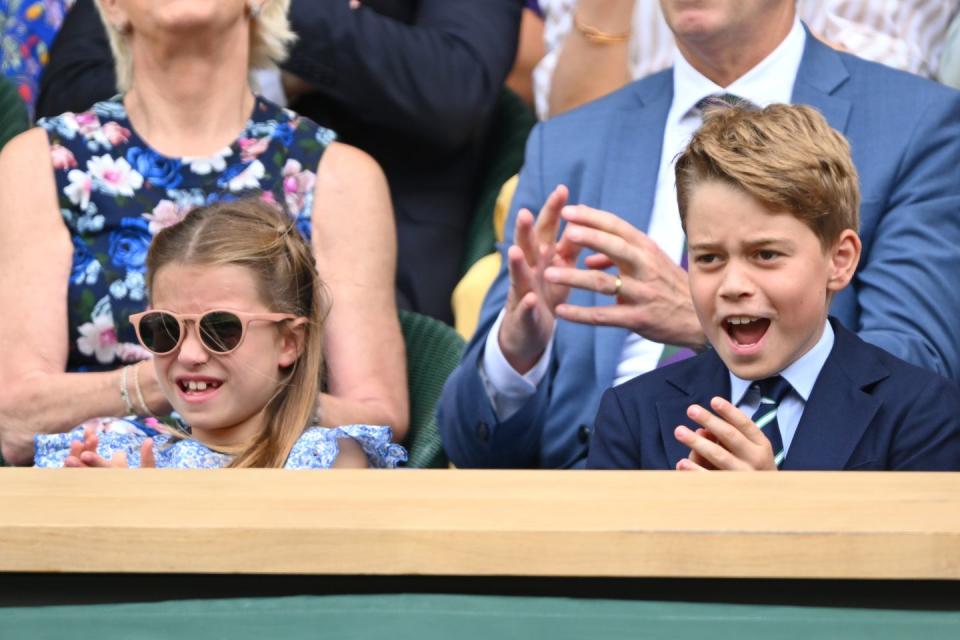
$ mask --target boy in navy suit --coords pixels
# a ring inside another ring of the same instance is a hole
[[[590,468],[791,470],[960,470],[960,389],[942,377],[909,364],[860,339],[826,314],[832,297],[850,283],[862,252],[858,232],[859,189],[848,143],[815,110],[804,106],[772,105],[764,109],[720,108],[713,110],[676,163],[679,212],[688,240],[689,278],[694,307],[712,348],[696,357],[641,376],[607,391],[601,401],[588,460]]]

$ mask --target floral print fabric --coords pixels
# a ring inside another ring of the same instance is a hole
[[[174,436],[158,430],[159,425],[140,422],[134,419],[99,418],[87,423],[94,426],[99,432],[98,454],[108,459],[121,452],[125,453],[131,468],[140,467],[140,446],[147,437],[154,438],[154,453],[157,468],[208,469],[226,467],[231,460],[230,456],[210,449],[196,440]],[[284,466],[287,469],[318,469],[331,467],[339,452],[338,440],[351,437],[360,444],[366,454],[372,468],[394,468],[408,458],[403,446],[391,443],[391,431],[388,427],[364,425],[349,425],[335,428],[309,427],[296,442]],[[71,441],[83,441],[84,425],[69,432],[35,436],[35,466],[49,468],[62,467],[68,454]]]
[[[0,71],[17,85],[18,93],[27,105],[31,115],[37,97],[41,73],[49,58],[49,48],[63,21],[66,12],[75,0],[0,0]]]
[[[322,154],[335,137],[331,131],[258,97],[251,117],[239,138],[215,155],[204,158],[168,158],[149,147],[134,131],[120,98],[96,104],[88,113],[69,113],[37,123],[47,131],[60,209],[72,238],[73,260],[68,291],[69,343],[68,371],[109,370],[150,356],[138,343],[127,316],[146,308],[145,257],[154,233],[183,219],[195,206],[256,195],[286,210],[304,236],[309,238],[315,172]]]

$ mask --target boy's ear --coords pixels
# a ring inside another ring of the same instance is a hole
[[[827,290],[831,292],[838,292],[847,286],[852,279],[859,263],[862,247],[860,239],[857,233],[851,229],[845,229],[829,251],[830,263],[830,276],[827,283]]]
[[[280,333],[281,345],[278,363],[278,367],[285,368],[293,365],[302,354],[304,350],[306,331],[306,323],[309,321],[305,318],[298,318],[283,326]]]

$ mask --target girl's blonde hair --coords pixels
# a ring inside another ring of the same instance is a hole
[[[160,268],[171,263],[194,265],[236,265],[245,267],[253,274],[261,302],[274,312],[289,313],[307,319],[301,355],[286,373],[277,391],[265,409],[266,427],[256,440],[236,453],[230,467],[282,467],[296,441],[314,418],[323,365],[321,342],[322,327],[327,307],[325,291],[316,270],[315,261],[309,246],[297,230],[290,217],[272,205],[257,199],[251,199],[217,203],[192,210],[181,222],[157,232],[147,255],[147,286],[151,293],[155,276]]]
[[[263,0],[262,7],[258,15],[250,18],[250,50],[248,66],[249,70],[274,68],[286,59],[289,46],[296,40],[296,36],[291,29],[288,18],[289,0]],[[122,30],[108,21],[100,4],[102,0],[94,0],[105,26],[114,60],[118,92],[125,93],[131,88],[133,79],[133,63],[130,44],[130,29]]]

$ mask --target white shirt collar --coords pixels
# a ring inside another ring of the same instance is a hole
[[[673,70],[674,98],[668,122],[677,122],[687,116],[699,100],[710,95],[730,93],[748,100],[761,108],[773,103],[790,103],[794,84],[803,55],[806,39],[806,33],[799,18],[795,18],[793,26],[787,36],[776,49],[754,67],[727,87],[721,87],[701,74],[677,50]]]
[[[814,385],[833,347],[835,340],[835,334],[828,319],[821,336],[817,343],[802,356],[779,373],[802,399],[806,403],[812,391]],[[742,403],[745,395],[754,381],[740,378],[730,372],[731,394],[731,401],[736,407]]]

